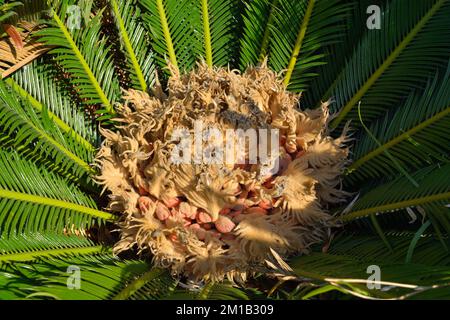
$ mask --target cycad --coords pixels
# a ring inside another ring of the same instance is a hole
[[[448,259],[450,223],[448,204],[450,197],[448,155],[450,95],[449,81],[450,67],[450,0],[378,0],[382,13],[380,30],[366,29],[366,9],[374,1],[276,0],[133,0],[83,1],[60,0],[56,1],[24,1],[24,5],[1,5],[2,23],[9,22],[21,36],[25,46],[21,49],[8,32],[3,34],[1,67],[4,80],[0,84],[0,284],[1,298],[124,299],[192,298],[247,299],[258,297],[307,299],[332,291],[328,297],[340,297],[341,293],[380,298],[448,298]],[[286,285],[281,282],[270,288],[262,275],[256,276],[257,290],[224,283],[204,283],[187,291],[182,278],[172,278],[166,270],[152,268],[149,262],[134,256],[121,259],[113,257],[110,248],[116,241],[112,214],[103,210],[107,205],[106,197],[94,180],[98,172],[92,161],[102,139],[97,131],[99,126],[115,130],[116,103],[122,102],[122,88],[151,92],[157,83],[165,84],[175,66],[184,74],[203,61],[208,66],[226,66],[242,70],[265,63],[281,75],[289,91],[302,94],[301,109],[312,108],[331,98],[330,110],[337,114],[331,125],[337,138],[349,119],[353,139],[350,157],[352,161],[344,177],[344,189],[356,193],[343,206],[329,208],[345,227],[334,230],[325,244],[314,247],[311,255],[290,258],[287,266],[274,255],[269,263],[274,273],[294,275],[297,279]],[[369,265],[380,266],[382,279],[392,290],[368,290],[365,281]],[[81,290],[70,290],[66,287],[68,266],[78,266],[82,271]],[[67,22],[74,9],[80,9],[81,29],[73,28]]]

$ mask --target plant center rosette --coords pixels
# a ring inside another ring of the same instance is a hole
[[[155,264],[196,281],[206,280],[221,281],[226,277],[231,280],[244,281],[248,275],[263,270],[272,248],[284,259],[292,254],[307,253],[311,245],[323,240],[328,230],[334,223],[327,211],[328,207],[343,200],[348,194],[341,189],[340,176],[347,162],[346,131],[337,139],[328,136],[327,125],[330,119],[326,103],[320,109],[300,111],[298,96],[287,91],[277,75],[265,66],[250,68],[243,74],[222,68],[210,68],[201,63],[194,71],[181,75],[173,67],[166,94],[157,84],[152,95],[132,89],[126,92],[123,105],[119,105],[116,131],[101,129],[105,139],[96,158],[102,171],[97,179],[110,193],[109,210],[121,213],[120,224],[121,239],[114,247],[115,253],[136,248],[140,254],[150,254]],[[264,162],[260,153],[255,157],[250,140],[238,140],[227,132],[252,132],[256,133],[258,147],[262,139],[261,132],[278,134],[276,142],[271,135]],[[215,128],[215,139],[205,139],[205,135],[198,132],[199,123],[206,129]],[[223,155],[224,149],[232,153],[232,157]],[[230,141],[236,142],[234,149],[228,147]]]

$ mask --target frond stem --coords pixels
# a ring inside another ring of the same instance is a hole
[[[315,4],[316,0],[309,0],[307,8],[297,38],[287,69],[284,81],[284,85],[287,86],[289,85],[297,60],[300,53],[307,30],[313,11]]]
[[[159,15],[166,43],[170,61],[174,67],[178,67],[175,51],[172,40],[170,32],[163,2],[163,0],[156,0]]]
[[[106,96],[97,80],[89,66],[83,56],[65,25],[53,10],[53,18],[66,39],[75,55],[86,73],[88,77],[95,89],[100,99],[108,112],[114,113],[113,107],[112,107],[110,102]]]
[[[383,63],[369,78],[364,84],[355,94],[350,100],[342,109],[337,117],[332,121],[330,125],[332,129],[337,128],[342,121],[345,117],[362,98],[365,94],[383,74],[394,62],[404,50],[413,40],[440,8],[446,0],[439,0],[418,23],[409,33],[399,44],[395,49],[387,58]]]
[[[106,220],[112,220],[116,217],[114,215],[95,209],[87,207],[77,204],[56,199],[49,198],[41,196],[29,194],[13,191],[7,190],[0,188],[0,198],[4,198],[32,203],[51,206],[74,211],[89,215]]]
[[[427,203],[439,201],[444,200],[450,198],[450,191],[445,193],[441,193],[423,197],[419,198],[411,199],[384,205],[377,206],[356,211],[350,213],[339,218],[343,221],[346,222],[375,213],[401,209],[404,208],[421,205]]]
[[[111,0],[112,8],[117,21],[118,26],[120,33],[122,41],[123,39],[124,46],[130,58],[133,67],[135,71],[141,87],[142,92],[147,90],[147,85],[142,71],[133,48],[127,32],[116,0]]]

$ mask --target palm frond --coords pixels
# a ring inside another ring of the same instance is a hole
[[[193,31],[190,27],[191,16],[197,12],[193,9],[193,5],[191,1],[187,0],[176,1],[170,0],[138,0],[144,8],[143,15],[143,19],[151,35],[152,45],[153,49],[157,54],[157,61],[162,68],[167,65],[166,60],[167,58],[173,66],[178,67],[182,70],[188,70],[194,65],[195,59],[195,52],[193,38]]]
[[[240,59],[240,69],[244,70],[250,65],[255,66],[265,58],[268,53],[269,44],[271,32],[270,27],[273,24],[274,14],[279,0],[255,0],[244,3],[246,6],[243,15],[243,22],[244,26],[241,40]]]
[[[229,64],[234,66],[238,49],[237,32],[240,25],[239,18],[239,2],[235,0],[204,0],[200,1],[184,0],[180,1],[170,0],[139,0],[145,9],[143,18],[152,36],[152,47],[158,55],[159,64],[163,68],[167,66],[166,59],[181,70],[190,70],[199,59],[204,59],[210,66],[214,65],[221,66]]]
[[[201,8],[197,9],[202,12],[202,20],[203,26],[199,43],[203,45],[203,49],[200,56],[204,58],[209,65],[222,66],[228,65],[232,66],[236,65],[236,58],[239,44],[237,35],[241,22],[239,21],[240,13],[240,6],[239,1],[233,0],[201,0]]]
[[[13,141],[13,145],[20,150],[26,148],[27,152],[41,155],[43,158],[48,157],[61,167],[66,169],[73,174],[80,177],[93,172],[93,170],[88,163],[91,159],[92,153],[87,151],[68,134],[63,134],[49,117],[47,111],[43,110],[38,115],[35,110],[31,105],[31,101],[21,99],[19,95],[8,91],[4,83],[0,80],[0,127],[2,133],[9,136]]]
[[[94,153],[95,149],[94,145],[97,145],[98,136],[92,119],[87,119],[84,110],[80,110],[70,99],[70,94],[56,79],[55,69],[40,59],[38,59],[15,73],[12,78],[8,78],[5,82],[16,92],[23,98],[29,100],[32,106],[39,112],[47,109],[49,114],[49,118],[53,120],[63,133],[69,134],[77,142],[85,148],[87,152]]]
[[[65,6],[61,6],[60,10],[51,9],[51,16],[52,20],[47,21],[48,26],[36,32],[35,35],[39,40],[49,46],[56,47],[50,51],[63,68],[72,77],[71,81],[85,104],[90,105],[101,105],[108,113],[113,113],[113,103],[118,99],[120,92],[118,79],[116,77],[110,50],[106,43],[106,37],[101,35],[101,24],[102,12],[98,12],[91,20],[87,22],[85,28],[69,30],[66,26],[64,19],[66,15]],[[63,2],[67,6],[67,0]]]
[[[402,106],[371,125],[369,129],[379,144],[367,134],[358,139],[353,149],[353,156],[354,162],[348,169],[349,173],[346,180],[354,184],[365,179],[394,175],[396,168],[386,155],[387,151],[406,168],[417,169],[432,163],[433,159],[438,160],[444,159],[450,150],[448,137],[445,133],[450,124],[450,65],[444,76],[436,75],[434,79],[429,82],[424,92],[414,91]]]
[[[450,263],[448,254],[436,240],[429,237],[421,239],[415,248],[413,261],[409,263],[405,262],[413,236],[412,234],[387,234],[388,239],[393,245],[393,251],[387,251],[382,242],[375,236],[361,236],[345,234],[334,240],[327,253],[313,253],[309,255],[296,258],[289,262],[293,272],[301,278],[311,279],[315,285],[322,288],[331,284],[332,288],[326,290],[335,289],[361,297],[382,299],[415,298],[426,296],[437,298],[448,298],[448,288],[450,284],[448,280],[448,267]],[[380,267],[380,277],[379,281],[380,289],[370,289],[367,285],[372,272],[369,266]]]
[[[350,56],[352,55],[360,40],[366,33],[372,31],[365,28],[367,21],[367,8],[372,5],[381,5],[386,0],[361,0],[353,2],[349,2],[350,10],[348,16],[340,22],[343,36],[339,41],[323,48],[324,60],[325,64],[321,65],[316,68],[317,76],[311,80],[308,90],[302,95],[302,99],[305,105],[311,108],[316,107],[320,107],[324,98],[324,94],[334,83],[341,72]]]
[[[152,300],[169,296],[174,290],[178,281],[176,280],[165,270],[154,268],[148,271],[147,271],[138,277],[129,282],[125,287],[112,298],[114,300],[124,300],[128,299],[133,300]]]
[[[338,0],[329,1],[315,0],[290,1],[284,0],[280,0],[274,13],[273,22],[271,26],[271,37],[269,52],[269,64],[274,70],[279,71],[286,70],[284,81],[291,91],[299,92],[307,88],[307,84],[310,79],[316,75],[313,71],[315,67],[322,65],[324,56],[319,50],[325,46],[334,43],[339,39],[342,26],[339,22],[347,16],[351,7],[345,2]]]
[[[445,207],[450,197],[450,190],[447,178],[450,173],[450,165],[446,164],[440,167],[434,166],[422,169],[411,175],[418,183],[420,187],[415,187],[406,177],[401,176],[393,180],[378,187],[372,188],[366,193],[354,204],[349,212],[339,217],[344,221],[349,221],[374,214],[388,212],[392,212],[411,207],[419,206],[425,208],[425,211],[434,212],[426,209],[430,206],[436,206],[445,208],[444,215],[440,218],[450,219],[450,211]]]
[[[365,118],[369,121],[379,116],[406,96],[405,91],[412,87],[423,86],[427,79],[435,72],[436,68],[447,66],[450,54],[450,44],[445,40],[450,34],[450,22],[447,18],[450,13],[450,3],[446,0],[428,0],[417,2],[401,0],[391,0],[383,10],[381,30],[373,30],[367,33],[330,89],[324,94],[323,101],[331,97],[337,102],[333,106],[332,111],[340,113],[330,125],[335,128],[343,124],[344,120],[358,119],[355,107],[361,101],[365,108]],[[356,120],[353,125],[358,125]]]
[[[16,1],[8,3],[3,3],[3,0],[0,4],[0,23],[5,21],[13,17],[13,16],[17,15],[16,9],[24,4],[22,2]]]
[[[126,56],[126,68],[129,72],[133,89],[147,90],[148,85],[153,85],[155,78],[155,67],[153,54],[150,48],[145,29],[140,19],[141,13],[140,9],[137,5],[136,1],[132,0],[111,0],[111,6],[116,22],[117,27],[119,31],[120,41],[124,49]]]
[[[63,179],[29,161],[21,159],[15,152],[2,151],[0,153],[0,162],[2,169],[0,173],[0,229],[2,234],[13,234],[19,232],[31,232],[48,231],[61,232],[67,229],[83,230],[93,225],[96,221],[100,224],[106,220],[113,219],[112,215],[98,210],[93,199]]]
[[[37,232],[13,235],[9,237],[3,236],[0,237],[0,262],[19,262],[31,261],[47,257],[101,253],[99,252],[105,251],[101,245],[96,245],[91,241],[83,237],[79,236],[49,232],[41,233]]]
[[[132,260],[122,261],[114,258],[109,254],[92,254],[90,255],[61,257],[55,258],[47,258],[32,264],[18,263],[0,268],[0,289],[7,292],[16,299],[38,299],[85,300],[112,299],[129,282],[150,269],[150,265],[143,261]],[[68,283],[71,274],[68,268],[78,268],[80,277],[80,289],[69,288]],[[157,290],[164,292],[165,288],[158,287]]]

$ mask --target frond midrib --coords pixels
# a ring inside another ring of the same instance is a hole
[[[202,11],[202,15],[204,34],[205,55],[207,66],[212,67],[213,65],[213,61],[212,48],[211,39],[210,24],[209,19],[208,4],[208,0],[201,0]]]
[[[333,129],[337,128],[347,115],[360,100],[364,95],[382,75],[394,62],[398,57],[424,27],[427,23],[437,12],[446,0],[438,0],[427,13],[404,38],[379,67],[372,74],[341,110],[336,118],[330,123],[330,127]]]
[[[270,35],[271,35],[270,31],[270,27],[273,21],[275,13],[275,9],[279,0],[273,0],[270,4],[271,7],[269,15],[265,29],[262,41],[261,46],[259,57],[259,61],[262,62],[266,57],[268,48],[270,41]]]
[[[174,67],[178,67],[177,60],[174,47],[173,44],[170,31],[166,14],[163,2],[163,0],[156,0],[157,7],[160,20],[166,44],[170,62]]]
[[[308,27],[314,8],[316,0],[309,0],[307,8],[301,25],[298,33],[296,42],[292,52],[290,60],[287,69],[284,81],[285,86],[289,85],[293,72],[296,65],[298,56],[299,56]]]
[[[426,128],[450,114],[450,106],[444,110],[438,113],[437,114],[405,132],[398,136],[392,139],[375,149],[371,151],[364,156],[360,158],[356,161],[348,168],[348,172],[352,173],[367,162],[382,153],[409,138],[420,131]]]
[[[130,297],[141,288],[151,281],[157,278],[164,273],[164,269],[151,269],[136,279],[132,281],[116,295],[111,299],[114,300],[124,300],[129,298]]]
[[[76,132],[68,125],[55,114],[48,110],[47,111],[48,115],[51,120],[64,132],[68,134],[74,138],[74,140],[81,144],[87,151],[91,152],[95,152],[95,147],[83,137],[80,134]],[[42,104],[31,95],[25,90],[16,82],[11,78],[9,78],[4,81],[22,97],[30,101],[31,104],[37,111],[42,112],[44,108]]]
[[[104,92],[86,61],[83,56],[66,27],[57,14],[53,9],[53,18],[57,24],[60,30],[63,34],[66,40],[69,44],[76,57],[82,66],[95,90],[99,96],[100,99],[108,112],[114,113],[113,107],[112,107],[110,102],[106,96]]]
[[[12,261],[19,262],[30,261],[35,260],[39,258],[46,257],[67,255],[71,254],[82,255],[92,254],[104,252],[105,248],[100,245],[93,246],[74,248],[70,248],[48,249],[35,251],[14,253],[0,254],[0,262],[8,262]]]
[[[393,211],[409,207],[422,205],[428,203],[450,199],[450,192],[445,192],[422,197],[420,197],[392,203],[376,206],[355,211],[349,213],[345,215],[337,218],[345,222],[358,218],[367,216],[371,214],[389,211]]]
[[[41,196],[12,191],[0,188],[0,198],[6,198],[14,200],[50,206],[75,211],[95,217],[100,218],[106,220],[114,220],[114,215],[95,209],[73,203]]]
[[[123,39],[125,49],[129,56],[139,82],[141,87],[141,90],[145,92],[147,89],[147,85],[141,68],[138,61],[130,40],[123,20],[118,6],[117,0],[111,0],[113,11],[116,18],[119,29],[121,36],[122,41]]]

